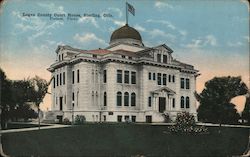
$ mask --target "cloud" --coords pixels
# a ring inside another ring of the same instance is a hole
[[[217,39],[212,35],[207,35],[205,38],[205,40],[204,45],[208,45],[215,46],[217,45]]]
[[[169,28],[173,30],[177,29],[176,28],[171,22],[164,20],[154,20],[150,19],[145,22],[158,23],[163,24],[167,26]]]
[[[187,31],[183,30],[179,30],[179,32],[182,36],[186,36],[188,34]]]
[[[89,46],[91,44],[97,45],[97,43],[102,46],[106,46],[108,45],[103,39],[99,38],[93,33],[88,33],[81,35],[78,34],[78,33],[72,38],[76,41],[85,45],[85,46]]]
[[[227,42],[227,45],[231,47],[238,47],[243,45],[243,43],[239,41],[237,42]]]
[[[147,32],[150,36],[154,38],[163,37],[170,40],[171,42],[175,41],[176,37],[175,35],[168,33],[165,32],[161,30],[157,29],[152,29],[154,30],[147,31]]]
[[[187,35],[187,31],[180,29],[174,25],[174,24],[169,21],[165,20],[157,20],[149,19],[147,20],[146,21],[146,22],[151,23],[158,23],[168,27],[169,28],[173,30],[178,32],[180,35],[185,36]]]
[[[173,9],[175,8],[171,5],[165,2],[157,1],[156,1],[154,5],[156,8],[161,9],[166,8]]]
[[[115,25],[120,26],[124,26],[125,25],[125,21],[113,20],[112,20]]]
[[[43,8],[44,8],[51,13],[59,13],[66,14],[65,10],[64,12],[64,7],[62,6],[58,6],[53,3],[38,3],[39,6]]]
[[[137,23],[134,27],[135,29],[139,31],[144,32],[146,31],[146,29],[138,24]]]
[[[30,31],[32,31],[32,35],[28,37],[28,40],[31,42],[35,39],[39,37],[50,33],[50,30],[55,29],[63,25],[65,23],[62,21],[50,21],[42,20],[42,18],[36,16],[27,18],[21,15],[21,13],[16,11],[12,11],[12,15],[17,18],[17,22],[14,27],[16,27],[15,28],[12,33],[14,35]]]
[[[108,12],[109,11],[117,13],[118,17],[122,17],[123,13],[122,12],[119,8],[108,8]]]
[[[205,46],[217,46],[217,40],[214,35],[208,35],[202,38],[194,39],[192,39],[191,43],[184,45],[184,47],[191,48],[201,48]]]
[[[52,24],[47,24],[43,26],[38,29],[35,29],[36,33],[35,33],[29,37],[28,38],[29,41],[31,41],[43,35],[48,34],[49,36],[50,32],[48,32],[52,29],[55,29],[59,27],[64,24],[62,21],[56,21],[54,22],[50,23]]]
[[[243,36],[244,39],[248,41],[246,42],[250,42],[250,40],[249,36]]]
[[[93,17],[82,17],[78,19],[78,23],[89,23],[96,27],[97,28],[99,28],[99,26],[95,18]]]

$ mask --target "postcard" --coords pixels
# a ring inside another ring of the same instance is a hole
[[[249,155],[250,93],[249,14],[249,3],[245,0],[213,0],[209,1],[191,0],[159,0],[155,1],[123,0],[60,0],[33,1],[29,0],[2,0],[0,11],[0,27],[1,119],[1,125],[0,152],[2,156],[215,156]]]

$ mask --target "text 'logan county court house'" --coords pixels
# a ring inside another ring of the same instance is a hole
[[[168,114],[171,119],[174,120],[178,112],[186,111],[196,116],[196,101],[194,94],[196,87],[196,77],[199,75],[192,65],[186,64],[176,60],[172,56],[173,51],[165,44],[153,47],[148,47],[144,45],[140,33],[135,29],[127,24],[111,33],[110,44],[106,49],[83,50],[66,46],[58,46],[56,53],[57,54],[56,61],[48,69],[52,74],[53,78],[52,87],[52,112],[58,119],[62,120],[67,117],[70,120],[77,115],[85,115],[86,121],[95,122],[123,122],[127,121],[138,122],[164,122],[164,115]]]

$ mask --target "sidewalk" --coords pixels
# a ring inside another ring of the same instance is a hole
[[[31,128],[23,128],[17,129],[1,130],[0,132],[1,134],[8,133],[18,132],[29,131],[39,130],[39,127],[33,127]],[[67,125],[55,124],[47,124],[41,123],[41,125],[49,125],[51,126],[41,126],[40,129],[40,130],[47,129],[59,128],[72,127],[71,125]]]

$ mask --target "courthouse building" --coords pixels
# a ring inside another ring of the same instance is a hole
[[[173,50],[164,44],[153,47],[148,47],[144,45],[140,33],[135,29],[126,24],[112,33],[109,46],[103,49],[85,50],[74,48],[70,46],[59,46],[56,50],[56,61],[48,69],[52,74],[53,78],[52,89],[52,112],[58,119],[62,120],[67,117],[70,120],[77,115],[85,115],[86,121],[95,122],[123,122],[127,121],[140,122],[164,122],[164,115],[168,115],[173,121],[178,112],[186,111],[196,116],[196,101],[194,94],[196,87],[196,77],[199,75],[197,70],[191,65],[178,61],[172,57]]]

